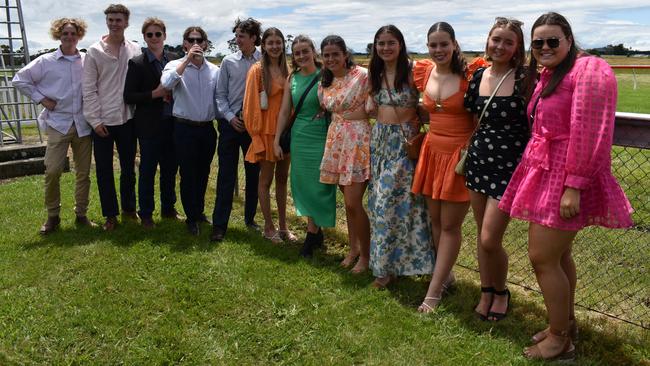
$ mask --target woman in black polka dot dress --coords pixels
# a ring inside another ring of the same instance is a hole
[[[505,317],[509,306],[510,294],[506,287],[506,282],[508,267],[508,257],[502,245],[503,236],[509,221],[508,215],[498,209],[498,204],[529,140],[529,127],[525,111],[526,105],[525,95],[527,88],[523,66],[525,59],[525,50],[520,21],[498,17],[489,34],[486,46],[486,58],[493,63],[490,67],[478,69],[473,76],[465,96],[465,107],[479,118],[484,108],[487,108],[477,130],[470,140],[465,168],[466,176],[466,185],[469,189],[472,209],[477,225],[478,258],[481,281],[481,300],[474,310],[481,319],[496,321]],[[502,78],[503,82],[488,105],[486,104]]]

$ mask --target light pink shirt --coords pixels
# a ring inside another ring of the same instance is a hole
[[[141,47],[135,43],[125,40],[120,47],[119,58],[108,52],[108,45],[105,41],[108,36],[103,36],[101,40],[90,46],[85,59],[82,88],[83,94],[83,112],[88,122],[93,128],[101,124],[108,126],[114,126],[124,124],[131,116],[131,112],[123,100],[123,94],[125,81],[129,60],[133,57],[141,54]]]

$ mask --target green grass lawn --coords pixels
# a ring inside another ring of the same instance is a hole
[[[463,365],[529,364],[519,355],[531,334],[545,326],[544,307],[537,293],[514,286],[513,309],[507,319],[495,325],[481,322],[471,315],[479,291],[476,272],[456,268],[460,280],[455,292],[445,297],[436,315],[422,316],[415,311],[426,290],[428,277],[403,279],[386,292],[370,288],[371,275],[355,276],[337,267],[344,250],[345,233],[339,229],[326,230],[327,250],[318,252],[313,260],[298,259],[298,244],[273,245],[243,228],[241,203],[236,201],[227,240],[217,245],[208,242],[208,226],[197,239],[187,235],[183,223],[164,221],[147,233],[134,223],[124,223],[113,233],[74,228],[71,204],[73,176],[69,172],[63,175],[63,230],[44,238],[36,233],[44,217],[41,176],[21,178],[0,184],[0,312],[0,364],[262,364],[390,364],[401,365],[434,364]],[[580,309],[578,316],[580,325],[579,364],[609,365],[648,364],[650,345],[648,332]],[[93,184],[90,217],[99,221],[100,215],[96,188]],[[292,216],[290,227],[302,236],[303,222]],[[214,179],[206,202],[211,206],[214,195]]]

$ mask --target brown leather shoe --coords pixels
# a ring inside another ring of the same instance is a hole
[[[141,217],[140,222],[141,220],[141,226],[146,229],[153,229],[155,226],[153,219],[150,217]]]
[[[102,227],[104,231],[112,231],[116,228],[117,224],[117,219],[114,215],[113,217],[107,217],[105,222]]]
[[[181,215],[174,209],[174,210],[166,212],[162,212],[161,215],[162,218],[167,219],[173,219],[179,221],[183,221],[186,219]]]
[[[87,216],[76,216],[75,223],[78,226],[83,226],[93,228],[97,228],[98,226],[99,225],[87,218]]]
[[[47,221],[41,226],[40,231],[39,231],[41,235],[46,235],[56,230],[58,227],[60,223],[60,217],[58,216],[50,216],[52,217],[48,217]]]
[[[136,221],[138,221],[138,216],[136,212],[137,211],[122,211],[121,215],[123,220],[126,219]]]

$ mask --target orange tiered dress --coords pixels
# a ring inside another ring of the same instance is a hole
[[[466,145],[475,127],[473,116],[464,109],[464,96],[469,82],[465,78],[461,79],[459,91],[442,101],[442,110],[436,111],[435,103],[424,91],[431,72],[436,65],[430,60],[421,60],[414,65],[413,72],[414,81],[418,90],[423,93],[423,106],[429,113],[430,123],[429,130],[423,142],[415,172],[412,188],[413,193],[425,195],[435,200],[440,200],[456,202],[464,202],[469,201],[469,194],[465,184],[465,177],[455,173],[454,169],[460,157],[460,150]]]
[[[252,140],[244,160],[252,163],[256,163],[262,160],[274,162],[277,160],[275,156],[273,148],[277,122],[282,100],[285,82],[285,78],[279,77],[272,80],[271,85],[271,91],[267,90],[268,100],[268,110],[261,110],[259,92],[263,90],[262,79],[262,71],[261,64],[258,62],[251,67],[248,71],[242,110],[245,127]]]

